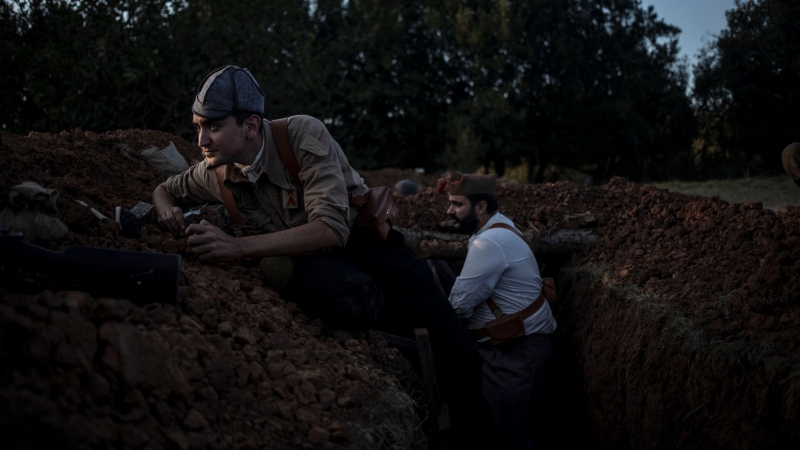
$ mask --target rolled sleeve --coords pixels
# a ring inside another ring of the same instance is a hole
[[[298,158],[301,162],[301,169],[299,176],[304,192],[304,204],[308,217],[309,223],[318,220],[323,222],[334,230],[344,246],[347,242],[350,230],[349,215],[349,203],[346,185],[341,169],[340,163],[333,139],[323,124],[316,119],[308,118],[308,123],[302,125],[308,130],[300,135],[298,146]]]
[[[502,252],[495,242],[477,236],[470,246],[461,274],[457,277],[449,298],[452,306],[460,318],[468,318],[472,316],[474,308],[488,299],[503,272],[508,265]]]
[[[168,193],[174,197],[180,202],[186,205],[196,205],[204,203],[222,203],[218,182],[213,170],[209,170],[207,162],[204,160],[180,174],[169,177],[165,183],[165,187]]]

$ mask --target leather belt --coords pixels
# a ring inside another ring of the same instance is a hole
[[[537,312],[543,305],[545,301],[544,295],[542,291],[537,299],[532,303],[523,309],[518,313],[523,321]],[[484,338],[489,337],[489,333],[485,327],[478,329],[470,329],[469,332],[472,337],[476,339],[480,339]]]

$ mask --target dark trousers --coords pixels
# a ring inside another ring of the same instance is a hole
[[[345,248],[316,254],[292,257],[300,288],[297,300],[301,307],[321,316],[326,323],[353,328],[374,327],[393,334],[413,337],[413,328],[427,328],[430,336],[439,387],[448,405],[453,424],[452,443],[458,446],[458,440],[464,439],[464,443],[481,441],[478,435],[489,434],[492,429],[491,416],[481,394],[481,360],[474,342],[437,285],[430,268],[403,245],[403,235],[393,230],[386,241],[376,242],[352,234]]]
[[[483,371],[483,392],[496,421],[501,434],[510,442],[504,448],[530,449],[535,448],[537,433],[548,432],[538,427],[540,420],[539,414],[543,412],[540,403],[546,384],[553,357],[553,346],[550,335],[532,334],[495,347],[488,342],[479,344],[478,351],[484,360]]]

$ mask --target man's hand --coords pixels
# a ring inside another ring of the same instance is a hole
[[[177,206],[169,206],[158,210],[157,221],[160,225],[176,235],[180,235],[184,232],[185,226],[182,209]]]
[[[216,259],[229,261],[244,257],[245,253],[239,241],[204,219],[198,224],[193,224],[186,228],[185,233],[188,237],[187,241],[192,252],[200,255],[200,259],[204,260],[209,259]]]

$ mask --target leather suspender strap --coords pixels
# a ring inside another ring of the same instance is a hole
[[[272,121],[272,129],[273,139],[277,147],[280,158],[294,180],[299,181],[299,166],[291,151],[288,133],[287,118]],[[224,184],[224,179],[227,166],[217,166],[214,169],[218,182],[221,195],[226,209],[229,215],[236,224],[240,227],[244,227],[244,221],[240,214],[232,193]],[[244,230],[241,231],[245,234],[249,234]]]
[[[526,241],[527,244],[527,242],[523,234],[518,230],[514,227],[505,223],[499,222],[493,224],[487,229],[492,229],[501,228],[509,230],[513,232],[524,241]]]
[[[288,118],[283,118],[271,121],[273,138],[277,148],[279,156],[281,160],[291,177],[294,181],[300,183],[299,174],[300,170],[300,166],[292,150],[288,129]]]
[[[487,304],[494,316],[498,319],[504,315],[504,313],[494,301],[490,296],[486,301]]]
[[[280,158],[290,175],[295,181],[299,182],[299,175],[300,167],[292,152],[288,131],[288,120],[284,118],[272,121],[272,133]],[[225,187],[224,182],[225,174],[227,166],[218,166],[214,168],[223,202],[229,215],[238,226],[243,227],[244,223],[234,199],[231,191]]]
[[[523,309],[519,312],[521,320],[523,321],[537,312],[543,305],[545,300],[543,291],[536,300],[532,303]],[[471,334],[478,339],[489,337],[489,334],[486,328],[482,328],[480,329],[470,330]]]
[[[244,226],[244,222],[237,207],[231,191],[224,185],[224,181],[227,165],[219,166],[214,168],[224,205],[229,215],[236,224],[240,227]]]
[[[271,121],[273,138],[276,145],[280,159],[294,181],[300,183],[299,175],[300,167],[292,150],[288,130],[288,118],[283,118]],[[368,199],[367,195],[362,196],[348,193],[349,206],[360,207],[366,204]]]

